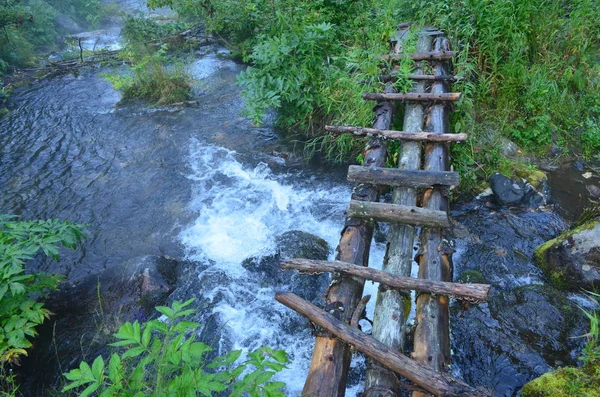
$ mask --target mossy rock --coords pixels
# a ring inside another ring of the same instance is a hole
[[[596,219],[583,224],[565,232],[559,236],[540,245],[534,250],[534,257],[536,262],[544,272],[554,287],[565,290],[593,289],[600,285],[600,269],[598,265],[598,257],[600,253],[600,240],[594,238],[600,231],[600,222]]]
[[[523,163],[514,162],[511,166],[514,175],[520,178],[524,179],[528,182],[535,188],[539,190],[543,187],[543,183],[547,180],[547,175],[542,171],[534,168]]]
[[[467,270],[464,272],[458,277],[457,282],[462,283],[468,283],[483,284],[487,283],[486,279],[485,278],[482,274],[482,273],[476,270]]]
[[[596,366],[589,366],[585,368],[573,368],[569,367],[561,368],[555,371],[547,373],[528,383],[522,389],[521,397],[570,397],[574,396],[587,397],[595,397],[600,396],[600,367]]]

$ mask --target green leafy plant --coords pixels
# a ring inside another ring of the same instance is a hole
[[[264,347],[250,353],[244,361],[237,363],[242,354],[242,350],[235,350],[226,355],[209,361],[205,356],[212,350],[209,346],[196,340],[196,331],[201,325],[185,319],[195,312],[187,307],[195,300],[191,299],[183,303],[175,301],[171,307],[161,306],[155,308],[166,317],[167,321],[153,320],[143,323],[125,323],[114,336],[118,341],[110,345],[125,348],[121,353],[113,353],[107,363],[102,356],[96,357],[91,366],[83,361],[79,367],[64,375],[71,382],[63,388],[62,392],[85,387],[79,395],[84,397],[96,392],[101,396],[209,396],[229,389],[231,397],[247,395],[253,396],[283,397],[282,388],[286,385],[281,382],[271,381],[273,376],[284,368],[288,360],[285,352]]]
[[[62,246],[74,249],[83,237],[82,226],[57,220],[33,221],[17,221],[15,217],[4,215],[0,217],[0,366],[18,361],[19,357],[27,354],[26,349],[32,346],[30,338],[36,336],[36,327],[49,317],[49,312],[38,299],[50,290],[55,289],[60,280],[59,276],[40,273],[28,274],[23,268],[27,261],[34,259],[39,252],[58,260],[59,255],[58,246]]]

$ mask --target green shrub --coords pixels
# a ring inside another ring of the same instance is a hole
[[[125,75],[106,74],[103,76],[112,83],[115,89],[122,91],[124,99],[146,99],[160,105],[172,104],[187,100],[190,96],[190,85],[183,66],[180,62],[173,61],[167,56],[168,46],[164,43],[158,51],[149,55],[143,55],[130,49],[125,53],[132,65],[131,74]]]
[[[247,393],[253,397],[264,396],[283,397],[284,383],[271,381],[272,377],[284,368],[288,360],[285,352],[264,347],[248,354],[248,358],[244,361],[236,364],[242,352],[237,350],[208,362],[205,355],[212,349],[203,343],[196,341],[196,332],[200,325],[185,319],[195,311],[191,309],[185,309],[194,301],[191,299],[183,303],[175,301],[171,307],[160,306],[155,309],[167,317],[167,321],[153,320],[141,324],[137,322],[124,324],[114,336],[118,341],[110,346],[126,348],[121,354],[113,353],[107,364],[101,356],[97,357],[91,366],[84,362],[64,376],[71,382],[63,388],[63,392],[85,387],[80,396],[87,396],[95,392],[102,396],[211,396],[229,389],[231,396],[241,396]]]
[[[29,338],[36,336],[36,327],[49,317],[49,312],[38,299],[46,294],[48,290],[55,289],[60,279],[59,276],[40,273],[29,274],[25,272],[24,267],[26,261],[31,260],[40,252],[57,260],[59,254],[58,245],[74,249],[83,237],[81,226],[56,220],[36,221],[16,221],[13,216],[0,216],[0,368],[6,363],[16,362],[21,355],[26,355],[26,349],[32,346]]]

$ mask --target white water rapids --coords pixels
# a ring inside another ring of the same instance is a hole
[[[221,147],[205,144],[195,139],[190,144],[190,179],[194,181],[194,198],[189,207],[198,214],[196,221],[182,232],[180,237],[188,252],[189,258],[198,261],[212,260],[215,264],[199,276],[205,280],[215,280],[210,276],[216,272],[226,272],[228,283],[212,285],[212,291],[204,292],[204,296],[214,297],[218,295],[222,298],[213,309],[227,325],[227,331],[234,344],[233,348],[252,349],[265,345],[278,349],[285,349],[292,363],[276,378],[287,383],[286,394],[292,396],[300,395],[309,364],[314,340],[307,323],[303,330],[289,330],[284,326],[295,313],[273,300],[273,288],[261,286],[261,280],[254,280],[240,264],[245,258],[271,254],[275,249],[275,238],[286,231],[300,230],[322,237],[330,246],[330,258],[333,258],[343,224],[344,214],[350,195],[350,188],[344,184],[317,182],[310,175],[294,173],[276,174],[264,163],[245,165],[237,159],[238,153]],[[383,245],[375,245],[372,256],[373,266],[380,267],[383,254]],[[373,294],[372,307],[376,294],[376,284],[366,283],[367,292]],[[356,383],[347,395],[355,396],[360,388]]]

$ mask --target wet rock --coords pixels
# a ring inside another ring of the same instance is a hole
[[[566,290],[577,291],[583,289],[594,290],[600,287],[600,221],[596,220],[566,232],[558,237],[543,244],[536,248],[535,255],[537,262],[551,282],[555,287]]]
[[[522,183],[514,181],[499,173],[496,173],[490,178],[489,183],[493,193],[493,196],[496,202],[502,205],[513,204],[517,204],[521,202],[525,196],[525,185]]]
[[[321,238],[312,234],[297,230],[293,230],[283,234],[276,239],[276,243],[279,248],[279,255],[281,259],[305,258],[308,259],[322,260],[327,259],[329,252],[329,248],[327,242]]]
[[[583,172],[585,169],[585,165],[582,161],[578,160],[572,163],[572,167],[577,171]]]
[[[494,287],[492,297],[488,303],[467,307],[457,301],[451,308],[451,318],[453,365],[467,383],[489,389],[494,396],[515,396],[524,384],[550,370],[557,365],[573,363],[584,340],[575,337],[586,333],[588,323],[574,303],[550,286],[543,285],[547,278],[534,262],[534,249],[542,242],[559,235],[566,227],[565,222],[556,214],[547,210],[528,211],[520,208],[489,207],[483,199],[459,206],[455,205],[451,213],[455,221],[452,232],[457,252],[454,256],[454,269],[455,281],[466,282],[486,282]]]
[[[591,197],[595,199],[600,199],[600,187],[595,185],[585,185],[586,188],[590,194]]]
[[[143,256],[108,269],[101,273],[76,282],[64,282],[59,286],[60,290],[50,296],[46,306],[55,315],[43,325],[34,350],[23,366],[27,381],[23,386],[26,395],[48,395],[48,388],[59,387],[62,376],[61,371],[74,366],[84,359],[94,358],[100,354],[106,353],[107,345],[113,341],[112,336],[124,322],[138,320],[143,321],[156,314],[154,307],[164,303],[175,286],[182,263],[175,259],[163,256]],[[35,370],[43,367],[44,371]]]
[[[586,332],[586,322],[582,312],[570,301],[551,287],[539,285],[528,285],[511,290],[494,293],[489,303],[476,306],[464,311],[457,304],[452,307],[451,325],[453,342],[453,361],[460,367],[465,381],[474,385],[483,386],[492,391],[493,396],[514,396],[524,384],[548,371],[554,366],[574,363],[573,351],[581,348],[583,341],[577,337]]]

